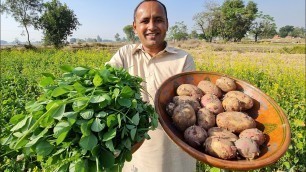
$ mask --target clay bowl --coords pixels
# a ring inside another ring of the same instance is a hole
[[[252,97],[254,101],[254,105],[252,109],[246,111],[250,116],[256,120],[257,128],[265,133],[267,140],[260,148],[261,151],[260,156],[253,160],[238,159],[230,160],[223,160],[209,155],[200,150],[194,148],[190,146],[184,141],[183,132],[180,131],[173,125],[172,120],[165,110],[166,106],[172,99],[176,95],[175,91],[179,85],[185,83],[197,85],[202,80],[209,80],[214,83],[219,78],[224,75],[219,73],[207,72],[201,72],[198,71],[194,72],[185,72],[171,77],[164,82],[157,91],[155,99],[155,108],[159,116],[159,122],[168,136],[184,151],[199,161],[222,169],[237,170],[250,170],[262,168],[270,165],[274,163],[282,157],[288,148],[291,139],[290,128],[287,118],[282,109],[278,106],[274,100],[260,90],[249,83],[227,75],[227,77],[234,79],[237,85],[237,90],[241,91]]]
[[[136,143],[132,146],[131,152],[133,153],[137,151],[141,146],[144,142],[144,140],[141,141]]]

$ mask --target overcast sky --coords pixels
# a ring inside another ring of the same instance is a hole
[[[132,24],[134,7],[141,1],[139,0],[85,0],[61,0],[62,3],[66,3],[69,8],[73,10],[81,24],[75,32],[68,39],[72,37],[84,39],[87,38],[95,38],[99,35],[103,39],[107,39],[114,40],[114,34],[119,33],[120,37],[124,37],[123,28],[127,25]],[[305,28],[305,0],[253,0],[258,6],[258,10],[273,17],[278,28],[277,29],[286,25],[290,25]],[[188,27],[189,32],[194,29],[194,23],[192,19],[195,14],[205,10],[204,5],[207,0],[160,0],[167,6],[170,27],[174,25],[177,22],[184,22]],[[20,41],[26,41],[28,37],[20,35],[25,28],[19,27],[19,23],[15,22],[11,16],[2,13],[1,18],[1,40],[11,42],[17,39]],[[30,40],[33,42],[42,40],[42,35],[41,31],[37,31],[30,27]],[[224,1],[222,0],[213,0],[221,5]],[[244,0],[245,4],[249,1],[248,0]],[[5,0],[1,0],[2,4]]]

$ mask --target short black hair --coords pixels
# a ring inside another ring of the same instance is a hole
[[[138,4],[134,10],[134,17],[133,15],[134,19],[135,22],[136,17],[136,13],[140,5],[145,2],[151,1],[155,1],[159,3],[164,9],[166,17],[166,20],[168,20],[167,14],[167,10],[165,5],[159,1],[157,0],[144,0],[142,1]]]

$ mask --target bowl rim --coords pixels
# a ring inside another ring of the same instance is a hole
[[[252,170],[262,168],[270,165],[274,163],[280,159],[286,152],[290,144],[291,140],[291,135],[290,126],[287,117],[281,108],[273,99],[258,88],[254,86],[248,82],[229,75],[216,72],[194,71],[184,72],[172,76],[167,79],[161,84],[156,93],[154,103],[155,109],[159,116],[159,122],[169,138],[184,151],[194,158],[202,162],[222,169],[239,170]],[[229,160],[225,160],[221,159],[211,156],[192,147],[182,140],[177,138],[176,136],[166,124],[166,123],[163,119],[160,114],[161,114],[159,106],[159,97],[161,94],[161,89],[170,81],[174,80],[183,76],[189,75],[191,74],[197,74],[202,75],[200,74],[223,76],[229,77],[237,82],[241,82],[244,83],[253,89],[254,89],[274,107],[277,112],[278,112],[282,122],[283,122],[285,130],[285,135],[287,139],[283,139],[282,142],[283,143],[280,147],[275,153],[268,157],[263,159],[256,160],[241,160],[237,161]]]

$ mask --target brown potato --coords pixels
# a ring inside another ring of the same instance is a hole
[[[214,114],[207,109],[205,108],[201,108],[197,113],[197,123],[198,125],[206,130],[210,129],[211,127],[215,126],[216,123],[216,119]]]
[[[223,105],[222,107],[222,103],[218,98],[218,97],[213,94],[209,93],[207,94],[205,94],[201,99],[201,103],[202,107],[204,107],[215,114],[217,114],[223,112],[224,112]]]
[[[201,106],[199,102],[196,98],[189,96],[174,96],[173,98],[173,102],[177,105],[184,103],[187,103],[191,105],[196,112],[201,108]]]
[[[213,94],[218,97],[218,98],[222,96],[222,93],[220,88],[215,85],[215,84],[210,81],[204,80],[203,80],[199,82],[197,86],[199,88],[203,91],[204,95],[207,94]]]
[[[226,77],[222,76],[224,77],[222,77],[216,80],[216,86],[218,86],[222,91],[227,92],[231,91],[236,90],[237,87],[235,81],[233,79]]]
[[[166,111],[168,114],[168,115],[172,116],[173,114],[174,108],[176,107],[175,103],[171,102],[169,102],[166,107]]]
[[[247,110],[253,107],[253,99],[251,97],[244,93],[240,91],[230,91],[224,95],[224,99],[229,97],[233,97],[237,98],[240,102],[241,104],[242,110]]]
[[[202,90],[197,87],[197,86],[190,84],[182,84],[177,88],[176,93],[177,91],[177,95],[182,96],[190,96],[198,100],[203,96],[203,94]]]
[[[218,137],[222,138],[227,139],[230,141],[236,141],[238,138],[238,136],[226,129],[218,127],[213,127],[208,130],[208,134],[209,138],[210,136],[214,137]]]
[[[242,109],[242,103],[235,97],[227,97],[223,99],[222,104],[223,107],[225,111],[242,111],[243,107]]]
[[[205,142],[204,145],[206,154],[207,153],[215,157],[223,159],[231,159],[236,158],[237,153],[237,149],[234,144],[234,143],[226,139],[215,137],[208,137]]]
[[[240,134],[239,133],[246,129],[252,128],[256,128],[256,123],[254,119],[246,114],[241,112],[224,112],[219,114],[218,114],[216,118],[216,122],[218,127],[224,128],[234,133]]]
[[[249,138],[255,141],[259,146],[263,144],[264,143],[266,139],[264,133],[258,129],[256,128],[250,128],[252,129],[247,129],[243,131],[239,134],[239,138]]]
[[[196,122],[196,116],[195,112],[193,108],[190,104],[186,103],[182,103],[184,104],[179,104],[179,105],[175,107],[172,117],[174,125],[177,126],[178,129],[182,131],[184,131],[189,127],[195,124]]]
[[[236,142],[235,140],[235,145],[239,154],[243,157],[249,160],[251,160],[259,156],[260,152],[259,148],[256,142],[253,140],[249,138],[239,138]]]

